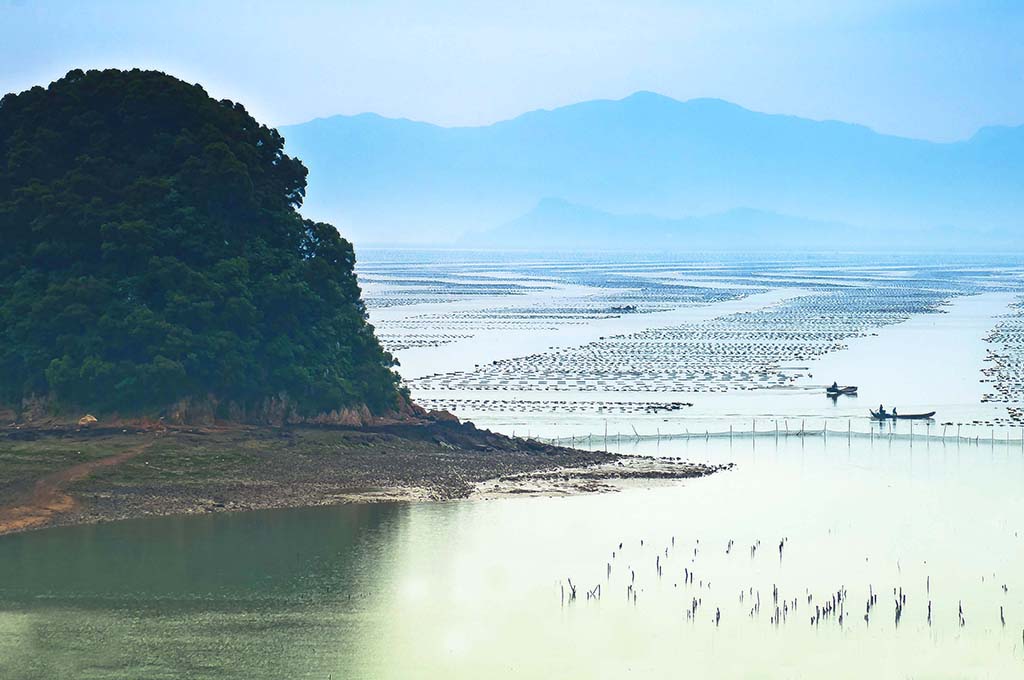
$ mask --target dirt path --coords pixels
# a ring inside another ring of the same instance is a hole
[[[115,466],[138,455],[147,449],[152,442],[145,442],[115,455],[81,463],[45,476],[36,482],[30,496],[16,504],[0,508],[0,535],[21,531],[46,525],[55,516],[75,509],[76,500],[64,490],[67,485],[85,478],[97,469]]]

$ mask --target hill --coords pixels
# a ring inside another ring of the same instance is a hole
[[[21,407],[41,401],[50,406],[136,414],[208,413],[245,420],[305,418],[347,407],[386,411],[399,403],[398,378],[368,323],[353,268],[353,248],[331,225],[304,219],[299,213],[306,190],[306,167],[284,153],[282,136],[252,118],[239,103],[212,100],[202,88],[155,71],[74,71],[49,86],[6,96],[0,102],[0,386],[0,402]]]
[[[862,126],[759,113],[719,100],[702,99],[683,102],[643,91],[620,101],[591,101],[552,110],[537,111],[488,126],[449,128],[373,115],[337,116],[282,128],[289,150],[313,169],[307,210],[341,222],[360,242],[456,242],[462,233],[507,224],[551,196],[608,213],[658,215],[673,218],[722,213],[741,208],[829,223],[843,223],[890,233],[915,233],[941,227],[965,232],[964,243],[977,248],[979,234],[1019,240],[1019,216],[1024,206],[1024,128],[985,128],[969,141],[938,143],[882,135]]]

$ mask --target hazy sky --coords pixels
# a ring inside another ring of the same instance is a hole
[[[203,85],[215,96],[240,100],[260,119],[275,126],[340,113],[374,112],[450,125],[485,124],[530,110],[597,98],[619,98],[637,90],[653,90],[676,98],[721,97],[755,110],[861,123],[883,132],[938,140],[963,139],[985,124],[1024,124],[1024,0],[785,0],[757,2],[746,0],[633,0],[382,1],[292,1],[0,0],[0,90],[7,92],[47,83],[74,67],[154,67]]]

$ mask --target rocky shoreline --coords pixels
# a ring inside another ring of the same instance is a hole
[[[638,480],[674,480],[704,476],[728,467],[696,464],[670,459],[641,458],[566,448],[497,434],[452,420],[423,420],[364,427],[300,425],[275,428],[233,425],[198,427],[133,426],[81,428],[70,426],[0,428],[0,534],[65,525],[92,523],[142,517],[329,505],[353,502],[429,501],[531,494],[560,495],[611,491]]]

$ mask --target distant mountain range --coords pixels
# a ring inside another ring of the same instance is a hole
[[[786,250],[890,250],[894,248],[921,251],[947,250],[960,247],[964,239],[964,231],[947,227],[911,228],[895,231],[874,227],[857,227],[843,223],[797,217],[747,208],[739,208],[715,214],[674,219],[645,215],[627,215],[610,213],[552,198],[541,200],[532,210],[504,225],[488,230],[464,234],[456,245],[461,247],[487,249],[583,249],[709,251],[728,249],[755,252]],[[982,236],[993,249],[1012,247],[1012,240],[1004,235],[987,234]]]
[[[458,245],[477,248],[522,249],[536,244],[546,248],[567,249],[587,247],[632,250],[677,248],[683,250],[699,250],[718,249],[724,241],[751,250],[772,250],[796,245],[811,247],[846,247],[865,238],[847,225],[793,217],[751,209],[741,208],[705,216],[674,219],[645,215],[622,215],[605,212],[553,198],[540,200],[535,209],[496,229],[465,234]]]
[[[336,223],[360,243],[484,244],[511,246],[526,238],[573,247],[618,247],[635,242],[637,229],[657,240],[659,247],[730,247],[736,233],[770,245],[790,239],[816,247],[849,247],[874,237],[901,244],[943,241],[946,247],[996,248],[1023,247],[1021,217],[1024,213],[1024,128],[986,127],[966,142],[936,143],[878,134],[863,126],[757,113],[720,100],[701,99],[682,102],[643,91],[619,101],[591,101],[552,110],[537,111],[488,126],[451,128],[369,114],[333,117],[282,128],[288,152],[301,158],[311,170],[305,213]]]

